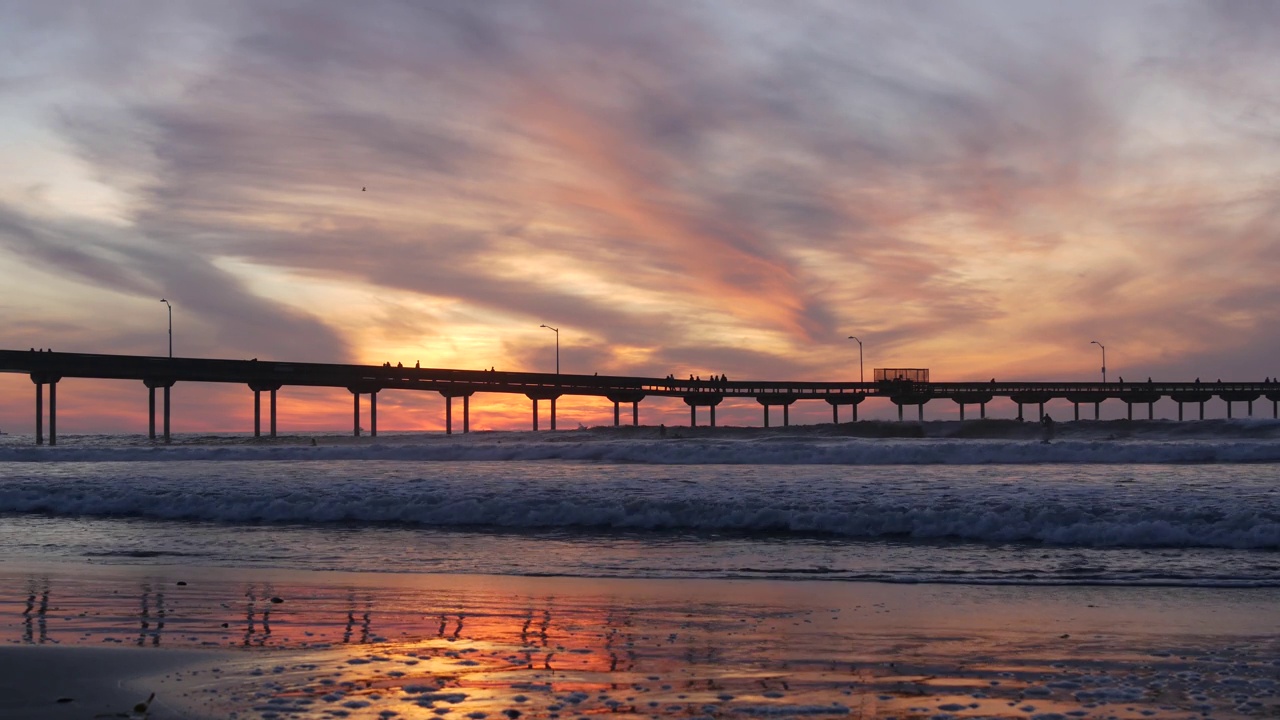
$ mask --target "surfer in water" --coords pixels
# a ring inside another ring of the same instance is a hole
[[[1048,444],[1052,439],[1054,432],[1054,421],[1048,413],[1045,413],[1041,419],[1041,424],[1043,429],[1042,436],[1042,443]]]

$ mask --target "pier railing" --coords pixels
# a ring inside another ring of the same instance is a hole
[[[0,350],[0,372],[27,374],[36,386],[36,443],[44,443],[44,387],[48,384],[48,435],[51,444],[56,443],[56,385],[63,378],[139,380],[149,389],[150,437],[156,437],[156,389],[163,391],[163,437],[170,439],[170,389],[178,382],[234,383],[248,385],[254,393],[255,434],[261,435],[261,392],[269,393],[270,435],[276,435],[276,393],[282,386],[343,387],[353,394],[353,433],[361,434],[360,395],[370,396],[370,435],[377,434],[377,393],[389,389],[439,392],[446,400],[446,432],[452,432],[452,399],[463,398],[463,432],[469,432],[469,398],[476,393],[524,394],[532,401],[533,429],[539,428],[539,401],[550,401],[550,428],[556,428],[556,401],[561,395],[599,397],[613,401],[615,425],[620,423],[619,404],[632,403],[632,424],[639,424],[638,403],[648,396],[681,397],[690,409],[690,424],[697,425],[697,408],[709,408],[711,426],[715,424],[715,408],[726,398],[754,398],[763,408],[765,426],[769,425],[771,407],[782,406],[784,425],[789,424],[789,406],[799,400],[824,400],[832,406],[833,422],[839,422],[839,407],[849,405],[855,422],[859,404],[869,398],[886,398],[897,406],[900,420],[905,406],[916,406],[919,419],[924,420],[924,406],[932,400],[949,399],[958,404],[962,421],[966,406],[978,405],[980,417],[985,417],[986,404],[997,397],[1016,402],[1020,419],[1024,404],[1039,408],[1035,420],[1044,415],[1044,403],[1061,398],[1073,403],[1078,421],[1080,405],[1093,404],[1095,420],[1102,402],[1115,399],[1126,403],[1131,420],[1134,405],[1147,405],[1150,418],[1156,401],[1168,397],[1177,402],[1181,421],[1185,402],[1198,406],[1203,419],[1205,402],[1216,398],[1226,402],[1230,418],[1233,403],[1244,402],[1252,416],[1253,402],[1263,397],[1273,402],[1273,417],[1280,416],[1280,384],[1273,380],[1258,382],[1029,382],[1025,381],[921,382],[899,379],[870,382],[730,380],[637,377],[369,365],[72,353],[29,350]]]

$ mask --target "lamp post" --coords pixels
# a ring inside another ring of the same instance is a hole
[[[849,336],[848,339],[852,339],[858,342],[859,348],[860,383],[864,382],[863,365],[863,344],[861,340],[854,336]]]
[[[556,373],[558,376],[560,372],[559,351],[559,329],[545,324],[543,324],[539,327],[552,330],[556,336]]]
[[[1102,381],[1105,385],[1106,381],[1106,357],[1105,346],[1101,343],[1095,340],[1090,343],[1095,344],[1101,348],[1102,354],[1102,368],[1101,366]]]
[[[168,308],[168,320],[169,358],[173,358],[172,339],[172,306],[166,299],[162,298],[161,301],[165,303]]]

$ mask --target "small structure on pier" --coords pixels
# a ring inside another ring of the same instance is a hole
[[[917,368],[875,368],[873,372],[873,381],[882,382],[904,381],[916,383],[926,383],[930,382],[929,370]]]

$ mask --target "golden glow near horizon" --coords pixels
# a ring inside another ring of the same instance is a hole
[[[1274,204],[1276,55],[1268,9],[1195,3],[1162,10],[1130,6],[960,3],[917,11],[888,3],[794,14],[717,2],[655,16],[639,7],[407,7],[316,2],[305,11],[234,2],[212,8],[93,10],[15,5],[0,33],[12,59],[1,73],[0,257],[5,347],[150,354],[165,347],[161,296],[173,301],[176,354],[532,371],[554,367],[554,341],[539,324],[560,326],[565,371],[650,376],[727,373],[734,378],[852,379],[857,367],[846,336],[863,339],[866,366],[930,367],[938,380],[1096,378],[1096,338],[1108,344],[1113,375],[1255,379],[1279,375],[1274,318],[1280,235]],[[127,396],[90,383],[82,410],[65,415],[65,430],[113,430]],[[242,428],[247,407],[232,389],[205,389],[201,429]],[[524,429],[530,412],[522,397],[478,399],[474,423]],[[1,377],[0,427],[27,425],[26,387]],[[404,399],[400,428],[438,429],[440,401]],[[560,404],[567,423],[612,422],[610,404]],[[302,393],[289,423],[307,425],[336,399]],[[684,417],[683,406],[646,401],[642,420]],[[758,406],[725,406],[726,417],[756,422]]]

